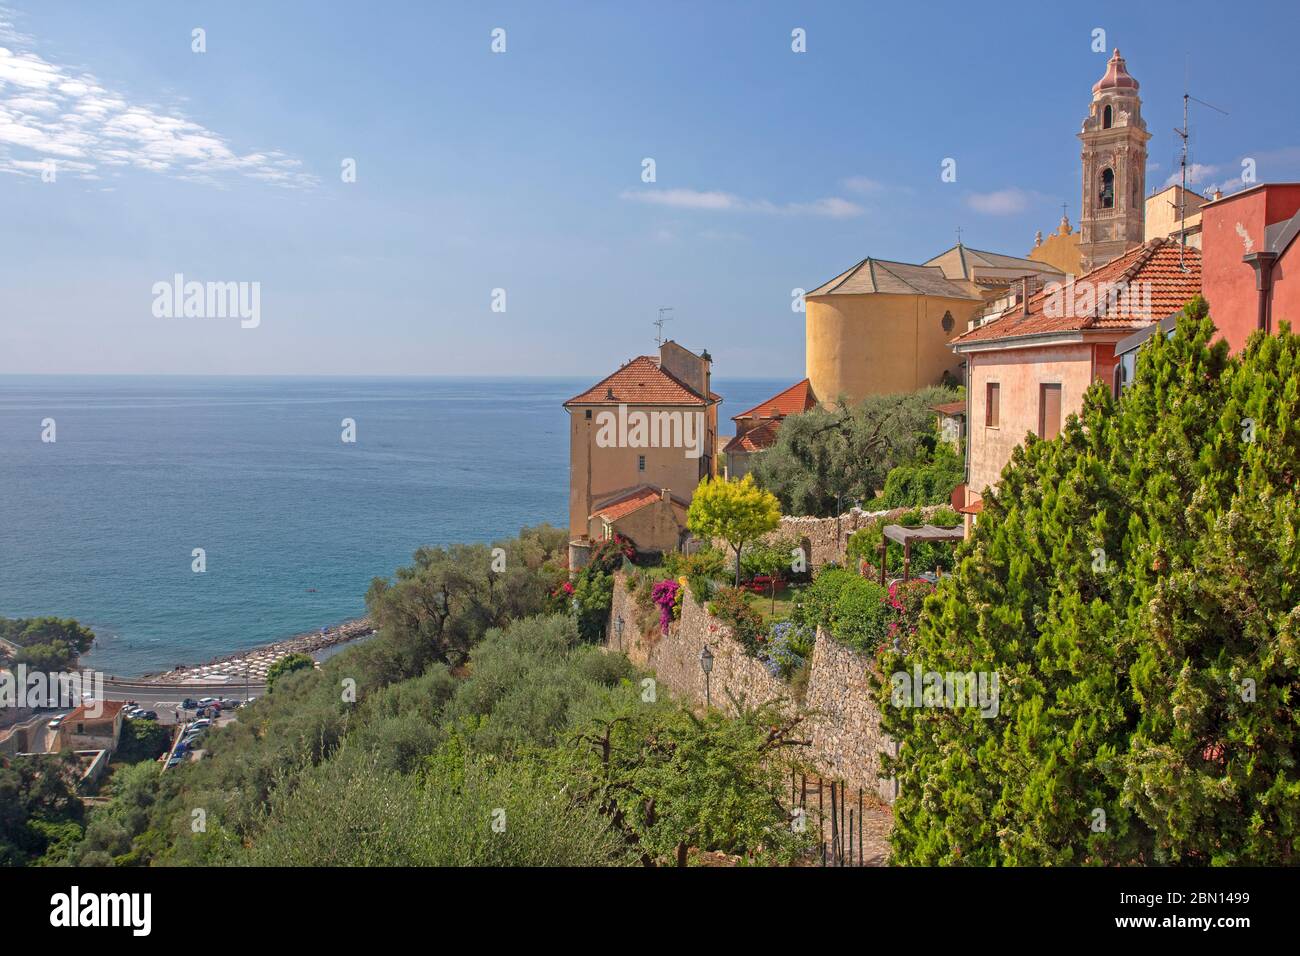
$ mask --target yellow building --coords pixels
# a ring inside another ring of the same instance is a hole
[[[960,360],[952,353],[949,343],[971,325],[977,316],[1028,275],[1034,289],[1063,275],[1050,264],[975,249],[959,244],[921,265],[867,258],[806,295],[806,374],[816,399],[827,406],[842,398],[858,403],[868,395],[908,392],[947,381],[955,384],[961,380]]]
[[[1211,200],[1191,190],[1186,190],[1175,184],[1148,196],[1145,203],[1145,241],[1157,238],[1172,238],[1176,240],[1185,233],[1187,246],[1201,249],[1201,208]],[[1223,194],[1217,192],[1216,199]]]
[[[1055,267],[1068,276],[1078,276],[1081,272],[1080,233],[1073,230],[1067,216],[1063,215],[1057,230],[1045,239],[1040,231],[1036,236],[1034,248],[1029,252],[1029,258]]]
[[[675,550],[686,538],[686,509],[701,478],[716,474],[717,412],[722,397],[710,390],[711,358],[707,351],[697,355],[670,340],[661,344],[658,356],[637,356],[591,387],[563,404],[570,417],[570,486],[569,505],[570,569],[583,567],[593,544],[618,533],[630,538],[641,551]]]

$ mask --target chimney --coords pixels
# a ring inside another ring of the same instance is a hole
[[[665,487],[661,489],[661,497],[662,501],[666,502],[670,502],[670,489]]]
[[[1028,316],[1030,312],[1029,300],[1031,292],[1031,285],[1032,275],[1025,275],[1021,281],[1021,316]]]

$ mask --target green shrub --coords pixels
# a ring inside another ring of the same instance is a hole
[[[878,584],[860,576],[854,576],[850,581],[846,581],[833,610],[830,630],[837,639],[849,646],[865,652],[873,651],[884,638],[892,612],[887,603],[887,592]]]
[[[944,506],[934,510],[929,519],[928,523],[936,527],[945,528],[955,528],[962,525],[962,518],[954,509],[949,506]]]
[[[693,554],[685,557],[680,566],[679,570],[673,573],[673,578],[685,576],[692,595],[697,602],[703,603],[708,601],[713,590],[715,581],[725,579],[727,570],[727,557],[720,549],[706,547]]]
[[[881,507],[890,508],[931,505],[949,502],[953,489],[964,480],[964,463],[962,458],[947,442],[938,442],[930,459],[896,467],[887,475],[880,503]]]
[[[886,633],[892,612],[888,602],[888,592],[876,583],[846,569],[825,568],[816,576],[799,609],[801,623],[814,627],[821,626],[843,643],[861,651],[870,651],[880,644]]]
[[[729,587],[718,589],[708,607],[710,613],[731,628],[734,637],[746,650],[750,655],[755,656],[766,640],[767,630],[762,616],[749,602],[745,591],[739,588]]]

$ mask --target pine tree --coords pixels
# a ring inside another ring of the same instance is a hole
[[[1000,711],[991,719],[972,709],[891,707],[887,679],[880,690],[885,729],[900,743],[894,848],[896,862],[926,864],[1294,863],[1300,800],[1296,714],[1300,587],[1300,414],[1300,339],[1285,326],[1276,337],[1255,336],[1240,357],[1229,357],[1199,299],[1188,305],[1171,340],[1154,335],[1140,355],[1135,382],[1117,403],[1099,383],[1088,391],[1083,408],[1050,443],[1028,437],[1007,467],[952,575],[930,600],[911,646],[886,657],[882,671],[997,672]]]

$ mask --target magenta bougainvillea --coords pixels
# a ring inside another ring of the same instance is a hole
[[[655,584],[652,589],[652,600],[660,609],[660,622],[662,632],[666,634],[673,619],[674,607],[676,603],[678,589],[680,585],[674,580],[664,580]]]

